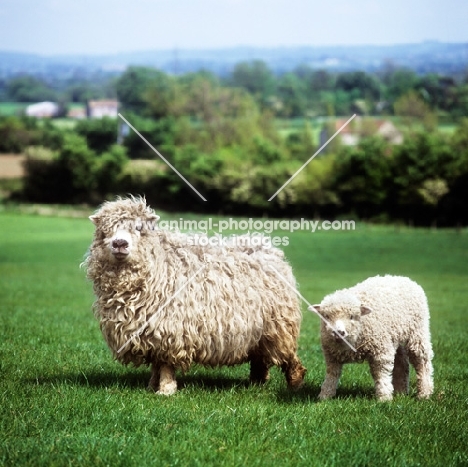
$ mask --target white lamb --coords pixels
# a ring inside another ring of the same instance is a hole
[[[348,289],[339,290],[325,297],[320,305],[313,305],[310,310],[318,313],[322,317],[321,330],[321,338],[322,348],[326,363],[326,376],[319,395],[319,399],[327,399],[335,396],[344,363],[368,361],[375,384],[376,397],[380,400],[392,400],[393,391],[407,394],[409,390],[409,362],[415,367],[417,378],[417,393],[419,398],[427,398],[433,393],[432,364],[433,352],[431,343],[429,325],[429,311],[426,296],[422,288],[410,278],[386,275],[369,278],[353,287]]]
[[[158,216],[148,207],[143,199],[130,198],[106,203],[90,218],[96,227],[94,239],[85,262],[88,277],[93,281],[96,298],[94,307],[103,334],[116,359],[125,364],[152,364],[151,388],[167,395],[174,393],[177,388],[175,369],[187,370],[193,362],[208,366],[229,365],[250,362],[252,381],[263,382],[268,379],[270,367],[274,365],[281,367],[291,388],[297,388],[302,384],[305,371],[296,354],[301,318],[301,313],[297,295],[290,289],[296,287],[292,271],[281,250],[262,245],[241,247],[232,244],[225,247],[204,248],[193,244],[185,234],[154,228]],[[289,288],[277,272],[289,282]]]

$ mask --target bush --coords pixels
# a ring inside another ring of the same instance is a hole
[[[335,179],[332,186],[339,196],[343,211],[348,212],[354,209],[359,215],[367,217],[375,214],[385,208],[388,198],[389,188],[392,182],[391,167],[391,147],[381,138],[375,137],[363,138],[359,145],[352,147],[343,147],[336,160],[335,169]]]
[[[66,174],[58,163],[57,154],[49,149],[42,147],[31,147],[26,150],[26,158],[24,164],[25,172],[22,196],[29,201],[48,203],[67,201],[65,194],[68,189],[65,179]]]
[[[37,140],[37,131],[31,128],[28,128],[25,120],[15,117],[8,117],[0,119],[0,152],[7,153],[22,153],[29,145],[34,144],[35,140]]]
[[[155,121],[155,120],[139,117],[131,114],[128,118],[129,121],[138,131],[154,148],[163,153],[165,157],[171,155],[174,149],[174,139],[176,126],[175,121],[171,118],[166,118]],[[125,138],[123,143],[131,159],[154,159],[158,158],[157,154],[143,141],[141,137],[132,130],[129,133]]]
[[[97,203],[102,201],[106,196],[118,192],[121,178],[125,165],[128,161],[125,153],[125,149],[119,146],[113,146],[105,153],[101,157],[97,157],[95,153],[89,149],[83,137],[73,134],[64,136],[63,148],[57,153],[42,147],[29,148],[26,154],[25,169],[25,180],[23,194],[26,199],[30,201],[52,203]]]
[[[103,197],[119,191],[119,183],[121,179],[123,171],[128,161],[125,149],[121,146],[113,145],[107,152],[97,159],[96,175],[97,179],[97,189],[101,196]]]
[[[107,117],[99,119],[80,120],[76,126],[76,132],[85,138],[89,148],[99,154],[109,150],[112,145],[116,144],[117,141],[118,127],[120,121]]]

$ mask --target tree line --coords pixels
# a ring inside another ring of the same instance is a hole
[[[235,64],[230,74],[223,77],[204,71],[179,75],[171,75],[149,67],[132,66],[119,76],[98,73],[90,79],[74,78],[48,81],[39,77],[27,75],[20,75],[0,82],[0,101],[31,102],[54,100],[65,105],[100,98],[118,98],[126,109],[155,117],[169,113],[176,114],[189,111],[184,105],[188,92],[203,92],[202,86],[218,86],[224,89],[242,90],[254,99],[261,110],[267,110],[281,118],[345,115],[356,112],[363,115],[397,114],[403,105],[397,101],[412,93],[413,101],[417,98],[417,112],[430,111],[444,117],[457,118],[468,114],[468,74],[461,78],[431,73],[420,76],[408,68],[399,68],[389,63],[376,72],[368,73],[362,71],[334,72],[313,69],[305,64],[291,71],[280,75],[276,74],[262,60]]]
[[[430,77],[418,77],[407,70],[388,70],[388,85],[383,89],[378,78],[359,72],[335,75],[302,67],[302,72],[276,78],[261,61],[236,66],[228,83],[207,72],[173,76],[150,68],[130,67],[115,81],[115,92],[122,105],[121,112],[210,202],[204,204],[179,177],[163,163],[141,138],[132,131],[123,134],[119,131],[122,121],[109,118],[79,121],[73,129],[59,128],[51,122],[22,117],[0,118],[0,152],[22,152],[26,154],[26,175],[22,191],[15,196],[36,202],[97,203],[116,194],[144,193],[157,208],[259,215],[325,217],[352,216],[382,221],[400,220],[421,224],[457,225],[468,222],[464,209],[468,196],[465,186],[468,178],[468,120],[459,119],[458,127],[451,135],[437,131],[436,121],[447,102],[444,96],[456,91],[435,86],[430,92],[421,87]],[[404,135],[403,145],[393,145],[371,134],[364,134],[357,146],[350,147],[334,144],[328,153],[317,157],[272,201],[267,201],[302,165],[319,148],[313,118],[304,118],[301,126],[284,134],[278,131],[278,117],[295,116],[301,107],[313,110],[313,95],[329,116],[336,113],[339,92],[337,85],[348,99],[341,112],[351,111],[362,101],[377,111],[377,104],[393,101],[390,112],[400,114]],[[293,80],[292,75],[304,84],[310,78],[315,85],[307,98],[293,92],[294,86],[279,86],[283,79]],[[464,89],[465,83],[454,83],[457,90]],[[326,95],[336,100],[326,101]]]
[[[407,131],[402,145],[392,145],[378,136],[366,136],[355,146],[335,146],[334,151],[316,156],[271,202],[267,201],[309,158],[317,146],[308,122],[285,138],[278,133],[274,120],[259,112],[195,125],[185,119],[166,118],[154,120],[131,114],[131,121],[164,155],[209,202],[205,203],[174,172],[158,159],[147,160],[147,150],[154,154],[138,136],[131,132],[120,144],[116,144],[117,132],[116,121],[108,118],[80,122],[74,130],[58,129],[50,123],[41,124],[31,119],[17,119],[15,127],[29,143],[24,150],[26,157],[26,174],[22,189],[13,196],[17,199],[50,203],[99,203],[118,194],[143,193],[155,207],[173,210],[250,215],[323,217],[334,218],[342,216],[383,222],[400,221],[420,225],[465,225],[468,221],[468,119],[463,119],[452,134],[416,129]],[[0,141],[5,141],[2,136],[14,117],[0,120]],[[128,158],[131,153],[145,156],[142,160]]]

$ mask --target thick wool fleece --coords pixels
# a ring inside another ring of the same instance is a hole
[[[291,387],[301,386],[305,371],[296,355],[301,319],[301,313],[297,296],[277,275],[272,266],[295,288],[296,284],[291,268],[278,249],[261,247],[203,247],[190,245],[185,234],[159,229],[151,230],[144,227],[158,218],[142,199],[131,198],[106,203],[91,217],[96,226],[95,236],[85,263],[88,277],[93,281],[96,298],[94,308],[104,337],[116,359],[125,364],[153,364],[153,374],[150,385],[164,394],[174,393],[176,387],[174,372],[177,367],[185,371],[194,363],[211,366],[236,364],[251,361],[251,380],[262,381],[268,379],[268,368],[275,364],[282,368]],[[130,231],[130,253],[125,261],[117,261],[110,252],[110,244],[121,226],[140,225],[139,229]],[[145,325],[144,331],[139,335],[134,334]]]
[[[433,393],[432,366],[433,351],[430,338],[429,321],[429,311],[426,297],[422,288],[409,278],[388,275],[383,277],[372,277],[351,288],[337,291],[325,297],[320,305],[314,306],[329,324],[322,321],[321,328],[322,347],[328,371],[319,396],[323,400],[335,395],[343,364],[367,360],[370,365],[371,373],[374,379],[377,397],[382,400],[390,400],[394,391],[407,393],[409,389],[409,362],[415,367],[418,383],[418,396],[422,398],[428,397]],[[343,339],[354,347],[356,351],[352,350]]]

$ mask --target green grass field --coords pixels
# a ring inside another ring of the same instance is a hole
[[[24,103],[12,102],[0,102],[0,116],[7,116],[18,115],[22,113],[24,111],[28,104]]]
[[[92,225],[88,220],[39,216],[2,211],[0,215],[0,391],[2,398],[0,409],[0,466],[135,466],[156,465],[205,466],[468,466],[468,348],[467,344],[468,232],[396,229],[358,224],[355,232],[295,232],[285,250],[295,270],[302,294],[311,302],[318,302],[325,294],[376,274],[392,273],[411,276],[425,288],[431,308],[435,374],[435,394],[430,401],[418,401],[414,396],[414,372],[410,397],[398,396],[390,403],[379,403],[373,399],[373,384],[366,365],[346,366],[336,399],[318,403],[317,398],[325,371],[318,338],[319,319],[305,310],[299,352],[307,371],[305,386],[297,393],[288,393],[283,375],[275,369],[266,386],[248,386],[248,365],[231,368],[207,369],[195,366],[186,375],[178,375],[180,392],[168,398],[145,391],[150,372],[144,368],[123,367],[112,360],[91,311],[92,289],[79,265],[92,237]]]

